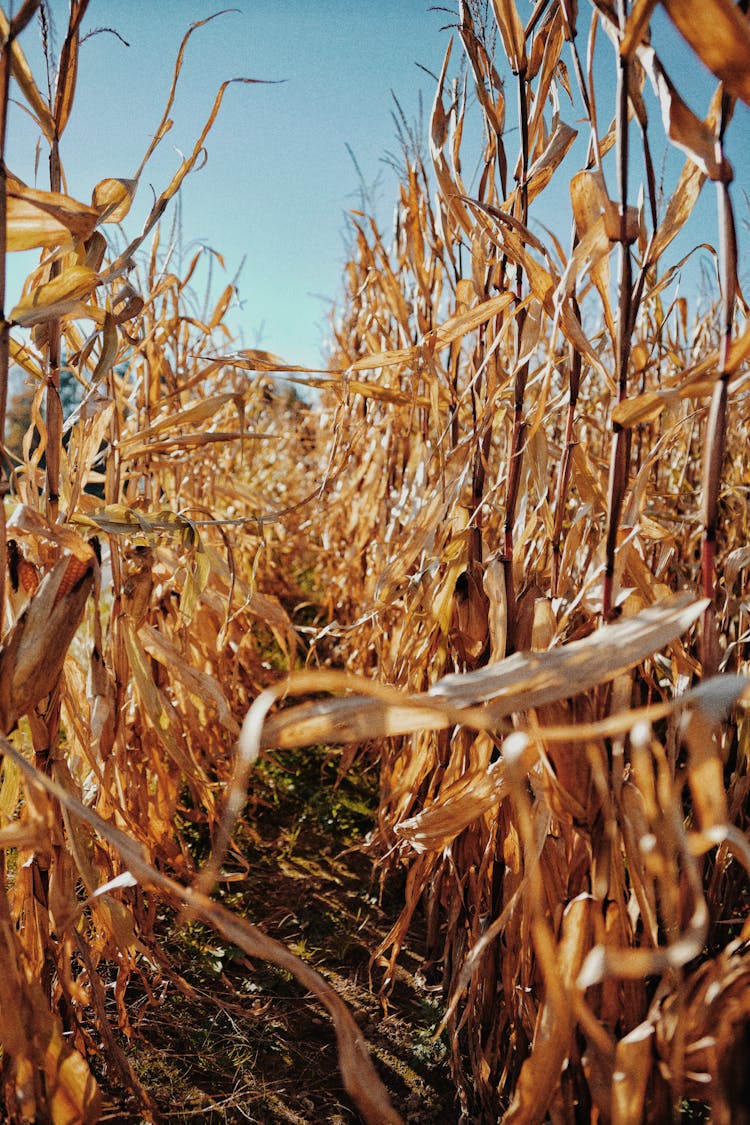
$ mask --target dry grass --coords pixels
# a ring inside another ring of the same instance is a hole
[[[343,1086],[366,1121],[400,1121],[345,1003],[308,962],[209,896],[227,856],[240,863],[239,824],[257,755],[313,743],[343,744],[342,771],[358,758],[379,763],[380,801],[371,842],[384,879],[404,878],[403,910],[371,954],[387,998],[410,927],[422,930],[428,976],[442,984],[459,1118],[516,1122],[661,1120],[699,1100],[718,1122],[741,1121],[748,1093],[739,1085],[750,1022],[748,887],[748,479],[747,309],[739,287],[730,161],[734,99],[750,100],[750,29],[730,0],[662,4],[720,83],[705,122],[682,101],[645,34],[652,5],[543,3],[460,2],[454,44],[437,85],[427,155],[407,143],[394,243],[389,249],[375,223],[357,219],[329,373],[286,372],[322,388],[316,408],[278,395],[264,374],[285,368],[274,355],[232,351],[224,323],[233,288],[199,316],[189,293],[196,262],[170,273],[156,223],[198,157],[205,132],[153,209],[143,232],[118,254],[98,228],[124,219],[138,180],[102,182],[86,207],[64,195],[57,146],[72,108],[82,0],[73,4],[51,104],[34,83],[18,42],[39,4],[30,0],[4,29],[0,74],[12,75],[52,153],[49,193],[4,177],[5,251],[39,246],[42,259],[0,332],[1,419],[9,362],[21,363],[35,392],[28,441],[11,464],[0,544],[6,560],[0,686],[3,762],[0,790],[0,1035],[5,1112],[15,1121],[96,1121],[102,1100],[87,1060],[99,1056],[149,1115],[156,1111],[115,1034],[103,987],[113,973],[117,1028],[129,1035],[128,987],[149,989],[159,918],[167,907],[211,927],[242,952],[290,973],[324,1005],[334,1022]],[[675,238],[687,236],[697,195],[710,178],[717,197],[717,302],[699,318],[679,290]],[[662,204],[653,169],[663,129],[688,159]],[[570,248],[534,220],[553,192],[571,201]],[[65,422],[58,392],[63,369],[82,386],[82,407]],[[211,835],[214,850],[197,879],[186,821]],[[609,51],[608,72],[589,61]]]

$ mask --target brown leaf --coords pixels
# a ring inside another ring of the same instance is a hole
[[[655,391],[649,391],[630,399],[626,399],[616,404],[612,414],[612,421],[625,428],[656,420],[665,408],[669,401],[669,397],[666,393]],[[678,397],[673,392],[671,396],[673,402]]]
[[[613,411],[613,420],[623,427],[631,427],[641,423],[654,421],[665,408],[681,400],[704,397],[712,394],[719,372],[720,353],[717,351],[709,354],[691,369],[681,372],[671,380],[672,385],[657,391],[649,391],[617,404]],[[738,374],[750,354],[750,322],[743,332],[732,340],[725,360],[724,373],[730,377],[730,382]]]
[[[138,181],[134,179],[108,178],[99,182],[94,188],[92,194],[92,208],[98,213],[100,223],[119,223],[125,218],[131,207],[138,185]]]
[[[678,30],[701,60],[727,87],[730,92],[750,105],[750,28],[741,8],[730,0],[663,0],[664,6]]]
[[[578,134],[575,129],[563,122],[559,122],[542,153],[533,163],[529,169],[527,177],[527,196],[529,203],[544,190],[550,181],[555,171],[567,154]]]
[[[518,74],[526,69],[526,55],[524,29],[514,0],[492,0],[493,7],[498,26],[502,37],[504,48],[514,74]]]
[[[28,187],[15,177],[9,174],[7,192],[7,225],[8,249],[13,251],[58,246],[74,239],[85,240],[91,236],[99,219],[97,212],[69,196],[59,193],[42,191]]]
[[[684,593],[650,607],[631,618],[602,628],[583,639],[543,653],[516,654],[497,663],[468,673],[444,676],[426,694],[408,695],[379,689],[363,680],[358,683],[361,695],[304,704],[289,709],[267,721],[263,730],[263,746],[285,747],[364,740],[401,734],[418,729],[440,730],[461,722],[477,730],[494,728],[508,715],[572,696],[608,681],[680,636],[697,620],[707,604]],[[301,673],[290,678],[289,690],[350,690],[358,681],[337,673]]]
[[[149,662],[139,640],[134,622],[128,616],[121,618],[122,633],[134,684],[144,713],[167,753],[188,779],[200,779],[203,771],[190,756],[182,735],[180,719],[174,707],[154,681]]]
[[[345,1089],[368,1125],[402,1125],[402,1119],[396,1110],[371,1060],[366,1042],[345,1003],[330,985],[310,966],[281,943],[268,936],[245,919],[236,915],[193,888],[184,887],[149,864],[145,858],[142,846],[84,805],[55,781],[41,773],[3,737],[0,743],[3,756],[13,762],[32,782],[54,797],[67,812],[89,825],[118,852],[125,866],[142,886],[154,888],[175,905],[207,924],[251,957],[269,961],[292,975],[323,1004],[330,1016],[336,1031],[339,1066]]]
[[[353,363],[350,370],[356,372],[407,363],[419,360],[424,351],[443,348],[487,323],[514,302],[513,294],[506,292],[481,302],[472,308],[451,316],[434,330],[426,335],[421,342],[413,347],[378,353],[364,356]],[[407,402],[411,400],[409,396],[401,394],[400,398]],[[375,388],[370,388],[370,394],[375,394]]]
[[[127,451],[134,445],[140,445],[154,437],[158,437],[170,430],[182,428],[204,422],[215,415],[221,408],[234,399],[233,393],[225,393],[201,398],[181,410],[176,411],[164,410],[163,415],[150,425],[139,430],[138,433],[124,439],[121,444],[122,451]]]
[[[119,275],[156,225],[165,211],[170,200],[176,195],[186,178],[198,165],[199,160],[205,159],[205,141],[215,122],[227,89],[236,83],[247,84],[255,84],[261,80],[239,78],[226,81],[220,87],[209,114],[189,156],[184,158],[169,184],[156,199],[140,233],[118,256],[111,264],[107,273],[107,280]],[[137,182],[140,177],[143,167],[156,146],[172,125],[164,116],[161,126],[133,179]],[[174,92],[180,61],[174,77],[171,97]],[[181,49],[181,55],[188,37],[186,36]],[[195,24],[188,34],[197,27],[202,24]]]
[[[595,900],[588,894],[580,894],[569,903],[563,916],[561,939],[555,951],[555,965],[550,967],[554,978],[559,979],[559,985],[554,989],[547,977],[547,993],[538,1013],[530,1057],[523,1064],[512,1103],[502,1120],[505,1125],[533,1125],[544,1120],[546,1112],[559,1081],[563,1065],[571,1050],[571,1042],[574,1025],[574,1009],[567,994],[575,990],[577,977],[592,939]]]
[[[684,166],[677,185],[668,202],[665,216],[655,234],[650,256],[650,260],[655,262],[684,226],[692,212],[706,179],[706,174],[694,160],[688,160]]]
[[[54,105],[54,115],[57,139],[61,138],[70,117],[74,102],[78,68],[80,23],[88,5],[88,0],[78,0],[70,5],[69,23],[58,61]]]
[[[452,842],[467,826],[498,805],[507,793],[503,772],[502,761],[497,761],[482,771],[467,771],[458,779],[443,787],[435,801],[428,804],[413,816],[397,822],[394,827],[395,834],[408,841],[416,852],[430,851],[440,852]]]
[[[55,1019],[53,1035],[48,1043],[44,1062],[44,1066],[49,1094],[49,1111],[52,1125],[95,1125],[101,1115],[102,1097],[98,1085],[82,1055],[63,1039],[62,1031]]]
[[[12,729],[20,717],[26,714],[52,691],[57,681],[70,644],[80,622],[86,602],[93,586],[93,553],[73,587],[62,593],[71,557],[61,559],[45,577],[24,611],[6,638],[0,652],[0,730],[6,733]]]
[[[197,698],[201,700],[210,700],[215,707],[217,716],[222,725],[235,737],[239,734],[239,725],[231,713],[228,702],[220,686],[213,677],[189,664],[169,640],[149,624],[143,624],[138,632],[144,648],[153,658],[157,660]]]
[[[99,283],[99,277],[94,271],[84,266],[70,266],[59,275],[45,284],[37,286],[14,307],[10,315],[10,320],[23,327],[27,327],[64,316],[80,309],[80,299],[93,291]]]
[[[620,48],[621,55],[626,58],[630,58],[642,40],[646,37],[650,18],[659,0],[636,0],[627,19]]]
[[[646,1091],[653,1059],[655,1029],[652,1023],[646,1022],[639,1025],[622,1038],[617,1044],[612,1091],[612,1125],[630,1125],[634,1122],[643,1120]]]
[[[729,181],[732,177],[732,169],[720,154],[718,161],[714,131],[693,113],[678,93],[653,49],[648,46],[640,46],[637,56],[648,74],[660,104],[665,131],[672,142],[688,154],[701,170],[713,180]]]
[[[52,141],[55,135],[55,123],[48,105],[42,96],[37,86],[30,68],[17,38],[13,37],[10,50],[11,60],[11,71],[44,135],[48,141]],[[0,32],[3,42],[7,42],[10,25],[4,10],[0,7]]]

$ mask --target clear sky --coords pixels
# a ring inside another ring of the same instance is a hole
[[[240,280],[241,305],[229,317],[242,346],[262,346],[294,362],[319,366],[329,308],[338,295],[345,254],[346,210],[360,206],[360,180],[346,146],[352,149],[365,183],[374,187],[379,216],[388,225],[397,189],[396,176],[382,157],[397,148],[391,91],[396,94],[409,121],[417,118],[420,92],[428,119],[435,83],[417,64],[438,73],[450,33],[452,0],[441,0],[443,11],[430,6],[429,0],[239,0],[241,11],[229,11],[195,33],[190,42],[173,115],[174,126],[143,175],[138,205],[125,222],[128,236],[135,234],[152,201],[151,183],[157,192],[165,186],[180,163],[176,150],[190,152],[223,79],[241,76],[278,82],[273,85],[231,86],[207,146],[208,164],[186,181],[182,194],[182,224],[186,258],[191,244],[202,242],[224,254],[227,273],[216,277],[216,295],[245,261]],[[108,32],[91,37],[82,46],[76,107],[61,146],[70,194],[87,201],[94,183],[107,176],[132,176],[160,119],[181,37],[191,23],[217,12],[220,4],[201,0],[92,0],[83,28],[113,28],[129,45]],[[714,84],[671,31],[665,60],[677,84],[702,116]],[[23,112],[12,112],[7,164],[27,182],[34,182],[35,136]],[[733,127],[733,151],[748,187],[750,118],[744,106]],[[20,41],[41,81],[43,74],[36,27],[30,26]],[[715,239],[715,207],[712,192],[706,190],[700,238]],[[58,50],[67,23],[67,2],[52,0]],[[23,276],[20,262],[9,271],[9,308],[15,301]],[[738,190],[735,197],[740,216],[747,220],[747,206]],[[570,106],[563,103],[563,116],[576,125]],[[39,167],[38,186],[46,185],[46,168]],[[532,10],[527,0],[518,0],[522,15]],[[660,16],[657,29],[663,37],[667,20]],[[558,231],[568,246],[568,224]]]
[[[240,284],[242,307],[230,317],[247,346],[262,346],[297,362],[319,365],[324,322],[339,291],[344,256],[345,211],[359,205],[359,176],[346,147],[350,146],[368,185],[383,177],[377,194],[389,214],[397,180],[381,159],[394,145],[392,89],[410,118],[417,113],[419,91],[424,89],[428,112],[435,84],[415,64],[439,70],[447,38],[439,30],[447,15],[429,10],[427,0],[239,0],[242,11],[229,11],[195,33],[189,44],[173,117],[175,125],[146,170],[140,189],[140,204],[125,222],[129,236],[152,204],[151,182],[157,191],[165,187],[180,162],[175,149],[190,152],[222,80],[240,76],[278,81],[278,85],[233,86],[227,91],[222,110],[207,143],[208,164],[184,183],[182,204],[184,241],[202,241],[223,253],[229,281],[245,258]],[[161,116],[180,40],[190,24],[221,9],[221,2],[205,0],[92,0],[84,28],[114,27],[130,46],[105,33],[83,43],[75,113],[63,137],[62,154],[70,193],[87,202],[94,182],[106,176],[130,176],[136,169]],[[23,113],[13,114],[7,157],[11,170],[32,183],[35,138]],[[40,75],[37,28],[30,26],[20,42]],[[67,3],[53,0],[59,42],[65,32]],[[45,187],[46,168],[41,167],[38,184]],[[227,281],[217,277],[217,296]],[[21,283],[19,271],[9,279]]]

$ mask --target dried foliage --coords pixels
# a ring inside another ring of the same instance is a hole
[[[666,1119],[684,1098],[708,1102],[716,1120],[734,1120],[744,1102],[721,1062],[746,1041],[748,1021],[747,596],[747,310],[739,289],[727,129],[749,68],[728,36],[747,37],[746,17],[732,3],[704,4],[694,23],[680,5],[664,5],[700,56],[723,79],[704,122],[683,100],[648,34],[653,4],[597,4],[586,13],[563,1],[536,5],[525,27],[520,3],[460,3],[456,31],[465,55],[456,72],[448,50],[431,111],[428,160],[415,137],[405,147],[394,243],[387,247],[376,224],[357,220],[332,366],[342,374],[324,400],[331,427],[350,456],[320,536],[333,622],[316,647],[321,663],[335,657],[347,675],[319,672],[291,678],[285,693],[334,692],[339,697],[286,708],[262,725],[273,698],[268,692],[248,716],[240,743],[250,761],[261,746],[372,742],[381,762],[381,806],[375,839],[385,870],[407,869],[405,909],[383,948],[386,993],[410,926],[425,927],[433,973],[442,980],[462,1112],[485,1120]],[[680,288],[680,257],[695,203],[707,178],[718,193],[717,301],[699,320]],[[677,146],[687,157],[676,183],[657,185],[655,144]],[[549,197],[573,222],[569,248],[533,218]],[[716,1002],[709,1024],[701,1003]]]
[[[366,1121],[399,1121],[349,1012],[327,982],[283,946],[211,900],[258,754],[313,743],[346,744],[342,768],[359,752],[379,760],[382,796],[372,844],[384,875],[406,871],[405,907],[372,964],[385,964],[385,998],[410,927],[423,927],[430,974],[443,983],[459,1117],[517,1122],[665,1120],[684,1098],[708,1103],[717,1122],[736,1120],[747,1099],[736,1077],[750,1025],[748,785],[748,326],[739,283],[729,143],[734,98],[748,99],[747,17],[729,0],[662,6],[720,82],[705,121],[682,99],[648,32],[654,4],[598,1],[583,13],[570,0],[540,0],[527,20],[514,0],[459,0],[455,39],[435,88],[427,155],[408,138],[392,248],[374,223],[357,217],[330,370],[318,378],[263,352],[234,352],[224,320],[235,290],[202,309],[189,288],[202,255],[172,267],[157,222],[200,156],[226,87],[221,88],[193,150],[154,204],[141,233],[119,250],[100,228],[125,220],[145,164],[166,133],[185,43],[155,139],[131,178],[102,180],[86,205],[65,194],[58,144],[72,111],[84,0],[73,0],[51,99],[40,92],[18,41],[40,4],[28,0],[10,21],[0,12],[0,157],[11,75],[50,152],[50,190],[26,186],[0,164],[0,299],[7,251],[39,247],[41,260],[0,329],[0,430],[4,431],[9,362],[22,366],[35,392],[22,458],[6,460],[9,493],[0,522],[2,589],[0,837],[0,1070],[6,1113],[12,1121],[96,1122],[102,1104],[89,1063],[99,1055],[147,1117],[152,1107],[119,1042],[133,1031],[125,989],[136,978],[149,994],[163,956],[155,929],[160,902],[207,922],[246,953],[286,968],[325,1005],[335,1025],[344,1086]],[[699,319],[681,293],[675,247],[709,178],[717,191],[718,299]],[[654,172],[654,138],[681,149],[686,164],[662,199]],[[199,875],[179,827],[186,817],[212,831],[215,852]],[[534,218],[555,191],[572,217],[569,249]],[[319,407],[280,397],[267,373],[319,386]],[[65,420],[60,399],[61,371],[81,385],[81,406]],[[296,629],[292,609],[312,597],[326,627]],[[113,979],[117,1030],[103,1001]]]
[[[35,392],[21,460],[4,455],[8,497],[1,522],[4,603],[0,701],[3,764],[0,785],[0,978],[0,1074],[6,1113],[17,1121],[86,1122],[98,1119],[102,1099],[88,1062],[99,1056],[147,1117],[153,1110],[119,1043],[132,1033],[126,990],[135,977],[150,996],[164,958],[154,930],[159,902],[165,902],[211,924],[247,953],[283,966],[319,999],[334,1020],[345,1087],[369,1120],[397,1119],[348,1009],[321,976],[282,945],[188,888],[196,869],[179,823],[215,825],[218,795],[228,778],[240,717],[268,680],[269,656],[293,668],[303,643],[285,607],[303,599],[295,577],[308,563],[293,509],[279,525],[279,481],[287,481],[286,508],[304,499],[306,407],[282,402],[265,378],[248,378],[241,359],[223,360],[230,337],[223,320],[236,294],[231,284],[211,306],[197,299],[189,286],[207,250],[181,262],[174,247],[162,247],[158,219],[198,160],[226,88],[220,90],[193,148],[153,206],[139,235],[120,250],[105,226],[124,222],[148,158],[170,127],[169,113],[188,35],[180,48],[168,102],[143,163],[129,179],[107,179],[93,187],[90,205],[65,195],[57,146],[73,108],[80,26],[88,4],[78,0],[72,7],[51,103],[36,84],[17,38],[39,5],[29,2],[11,21],[0,14],[4,74],[13,78],[50,151],[51,190],[28,187],[7,171],[2,186],[7,251],[40,247],[41,259],[4,324],[0,358],[5,393],[9,362],[22,367]],[[65,420],[59,400],[61,372],[80,386],[80,406]],[[116,1024],[103,999],[113,983]]]

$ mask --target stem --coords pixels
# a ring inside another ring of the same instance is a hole
[[[628,234],[628,172],[629,150],[628,123],[628,82],[629,64],[627,58],[618,54],[617,113],[617,170],[620,220],[619,239],[619,299],[616,350],[616,378],[619,403],[627,396],[627,375],[631,341],[632,264]],[[630,432],[614,422],[610,466],[606,538],[606,553],[602,613],[604,620],[611,619],[613,607],[615,559],[618,531],[627,479],[630,450]],[[621,36],[626,22],[625,0],[620,0],[618,10]]]
[[[47,436],[46,457],[47,513],[51,522],[56,522],[59,506],[59,489],[62,437],[63,415],[60,393],[61,326],[59,319],[48,322],[46,403],[46,420]],[[61,175],[58,140],[56,135],[52,142],[49,160],[51,190],[58,193],[61,189]],[[58,277],[61,271],[60,261],[55,259],[50,268],[50,280]]]
[[[2,451],[0,458],[0,636],[3,632],[5,589],[5,578],[7,566],[7,536],[4,500],[6,473],[10,471],[5,452],[5,441],[9,364],[9,327],[5,314],[6,288],[7,214],[7,172],[5,162],[5,152],[10,70],[10,55],[13,25],[0,54],[0,447]]]
[[[524,400],[529,367],[528,361],[521,365],[515,376],[514,395],[514,415],[506,490],[506,510],[504,524],[504,553],[506,561],[505,574],[508,615],[507,653],[512,653],[515,648],[515,596],[513,566],[513,531],[521,473],[526,426],[523,416]],[[526,227],[528,220],[528,189],[527,185],[529,140],[528,133],[528,115],[526,74],[525,69],[519,72],[519,122],[521,141],[521,161],[520,194],[521,220]],[[517,316],[517,343],[520,356],[526,310],[522,307]],[[520,264],[516,267],[516,297],[520,305],[523,298],[523,270]]]
[[[62,450],[63,411],[60,395],[61,324],[59,318],[48,322],[46,416],[47,438],[46,460],[47,506],[48,518],[53,522],[57,520],[59,508],[60,470]],[[51,192],[62,192],[62,172],[59,149],[60,137],[67,121],[73,95],[66,90],[70,72],[76,73],[79,28],[88,6],[88,0],[77,0],[71,3],[68,27],[59,60],[56,93],[54,107],[55,132],[51,142],[49,158]],[[50,279],[60,276],[61,264],[57,258],[50,267]]]
[[[597,131],[593,100],[589,95],[589,89],[583,74],[582,65],[575,41],[577,33],[574,11],[570,0],[562,0],[561,9],[564,34],[570,46],[578,89],[586,112],[586,117],[590,125],[590,142],[591,154],[586,166],[590,166],[592,153],[597,168],[601,168],[601,155]]]
[[[12,44],[36,11],[40,0],[25,0],[17,16],[11,16],[7,38],[0,52],[0,637],[3,631],[5,588],[5,577],[7,566],[7,536],[4,499],[6,489],[5,474],[10,472],[10,464],[5,451],[5,432],[6,426],[10,344],[9,325],[5,315],[6,289],[7,222],[7,171],[5,161]]]
[[[718,378],[714,388],[707,426],[707,439],[703,478],[702,517],[704,528],[702,552],[702,593],[710,602],[703,619],[701,638],[701,655],[704,676],[715,674],[718,669],[719,657],[716,605],[716,562],[719,519],[719,497],[723,462],[726,445],[728,389],[729,376],[728,363],[732,337],[736,291],[737,250],[735,226],[728,181],[717,181],[717,203],[720,243],[720,269],[723,300],[723,318]],[[723,166],[723,140],[730,109],[730,98],[724,92],[716,148],[718,163]]]
[[[555,518],[552,542],[552,596],[557,597],[560,576],[561,544],[565,507],[571,471],[573,451],[576,445],[575,434],[575,418],[580,385],[582,358],[580,352],[571,344],[569,348],[570,370],[568,415],[566,425],[565,442],[555,498]],[[581,317],[578,303],[573,296],[572,301],[576,316]],[[578,239],[574,237],[574,247]]]

